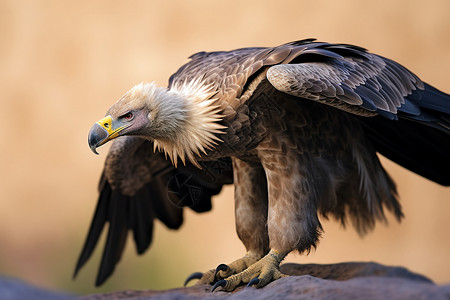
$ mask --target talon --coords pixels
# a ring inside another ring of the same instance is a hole
[[[257,277],[254,278],[248,283],[246,287],[250,287],[254,285],[257,285],[260,281],[261,280]]]
[[[222,280],[217,281],[212,288],[211,292],[215,292],[213,291],[220,286],[221,287],[225,287],[226,285],[226,281],[222,279]]]
[[[219,271],[223,271],[225,272],[229,270],[229,266],[225,264],[221,264],[217,266],[216,271],[215,269],[214,277],[216,277],[216,276]]]
[[[199,272],[195,272],[188,276],[189,277],[185,280],[184,285],[185,287],[191,280],[196,279],[201,279],[203,275],[203,273]]]

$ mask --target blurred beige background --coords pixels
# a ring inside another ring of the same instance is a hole
[[[229,0],[175,1],[79,1],[1,0],[0,5],[0,90],[1,112],[0,167],[0,274],[20,278],[35,285],[78,293],[87,293],[125,289],[159,289],[180,286],[189,272],[206,270],[241,256],[245,250],[235,234],[231,186],[214,200],[214,211],[197,216],[186,210],[184,226],[177,232],[168,231],[161,224],[157,225],[152,248],[142,257],[136,257],[131,242],[113,277],[100,290],[93,287],[99,261],[99,251],[73,282],[71,276],[96,204],[96,187],[107,149],[100,149],[101,156],[92,155],[87,145],[87,133],[93,122],[102,117],[110,104],[133,85],[142,81],[155,81],[165,86],[169,76],[195,52],[205,50],[227,50],[248,46],[272,46],[301,38],[315,37],[323,41],[353,43],[400,62],[429,83],[450,93],[450,4],[448,0],[434,1],[388,0],[366,1],[255,1]],[[343,230],[335,221],[324,221],[325,234],[317,250],[308,256],[290,255],[286,261],[310,263],[329,263],[351,261],[374,261],[391,265],[400,265],[425,275],[439,283],[450,283],[450,190],[419,177],[384,159],[384,164],[396,181],[406,217],[402,224],[395,223],[391,217],[389,227],[380,224],[373,233],[361,240],[353,229]]]

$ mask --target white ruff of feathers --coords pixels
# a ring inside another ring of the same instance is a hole
[[[166,106],[172,101],[174,108],[182,111],[174,111],[175,114],[184,112],[185,116],[177,127],[176,134],[167,139],[154,139],[154,149],[162,150],[171,160],[175,167],[177,166],[177,159],[179,156],[184,165],[186,164],[186,159],[196,166],[201,168],[196,158],[201,157],[201,153],[206,154],[206,150],[212,150],[218,142],[223,141],[215,135],[224,133],[225,126],[218,124],[223,118],[217,99],[212,98],[216,92],[211,85],[207,85],[199,80],[195,80],[173,86],[170,90],[158,88],[154,90],[155,94],[154,97],[161,97],[162,104]],[[181,107],[177,103],[181,100]]]

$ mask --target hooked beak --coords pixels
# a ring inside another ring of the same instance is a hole
[[[107,116],[94,124],[90,130],[88,136],[88,142],[89,146],[93,153],[98,154],[97,150],[95,149],[111,140],[119,136],[119,132],[123,130],[127,126],[122,126],[114,130],[112,124],[112,120],[111,116]]]

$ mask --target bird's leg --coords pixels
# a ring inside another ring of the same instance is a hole
[[[267,220],[267,183],[265,173],[262,165],[258,162],[252,161],[250,162],[234,158],[233,163],[235,190],[235,207],[236,229],[237,233],[247,250],[246,255],[228,265],[220,265],[216,270],[216,278],[221,279],[240,272],[247,268],[263,257],[268,251],[269,242],[266,224]]]
[[[267,228],[267,184],[265,172],[260,163],[253,161],[249,162],[235,158],[233,158],[233,167],[235,187],[235,206],[236,230],[239,237],[247,249],[247,253],[243,257],[228,264],[220,264],[216,269],[210,270],[203,274],[199,273],[195,273],[190,276],[187,281],[196,278],[200,279],[196,284],[213,284],[219,280],[241,272],[255,263],[268,253],[269,249],[269,242]]]
[[[281,273],[279,269],[280,263],[289,252],[296,249],[300,252],[307,251],[316,244],[321,227],[317,214],[317,202],[316,195],[320,195],[320,191],[311,191],[305,169],[306,164],[301,161],[295,144],[282,147],[270,148],[270,142],[262,156],[262,162],[267,178],[268,205],[267,224],[270,246],[270,252],[245,270],[219,281],[213,286],[213,290],[219,287],[226,291],[230,291],[245,282],[249,286],[263,287],[270,282],[288,276]],[[271,143],[278,146],[283,143],[283,139],[276,143]],[[291,161],[290,165],[286,165],[286,161]],[[277,149],[285,149],[280,151]]]
[[[295,139],[286,139],[283,135],[275,134],[265,142],[260,144],[258,151],[267,179],[268,206],[267,217],[267,227],[271,250],[267,255],[243,271],[219,281],[214,285],[213,290],[219,286],[229,292],[242,283],[246,283],[250,286],[262,287],[270,282],[286,276],[279,271],[279,266],[281,262],[288,253],[296,249],[300,252],[308,251],[316,245],[321,228],[317,213],[317,204],[319,200],[317,196],[321,194],[322,190],[321,182],[315,182],[316,190],[311,189],[310,177],[305,175],[311,174],[315,166],[308,164],[308,159],[302,156]]]

